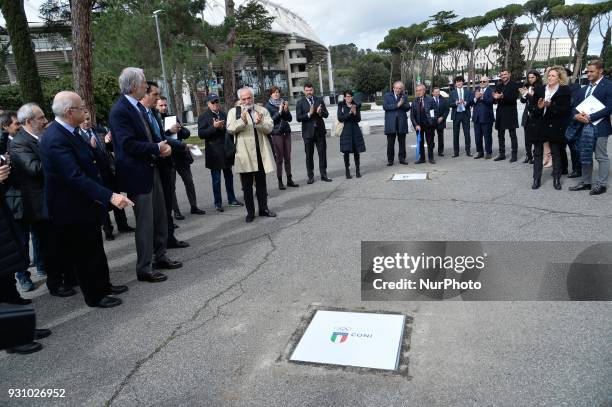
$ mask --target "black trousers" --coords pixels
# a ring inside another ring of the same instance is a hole
[[[435,129],[432,127],[421,127],[422,131],[421,132],[421,136],[419,142],[419,160],[425,160],[425,151],[424,146],[426,140],[427,142],[428,159],[432,160],[434,153],[434,149]]]
[[[172,207],[175,213],[180,212],[180,210],[176,196],[176,174],[178,173],[184,184],[187,196],[191,208],[197,207],[196,193],[192,173],[190,168],[190,164],[183,162],[179,162],[175,161],[175,166],[171,173],[172,204]]]
[[[319,162],[319,167],[321,176],[327,176],[326,169],[327,169],[326,150],[326,139],[325,135],[318,135],[313,138],[304,139],[306,159],[307,176],[310,178],[314,177],[314,153],[315,145],[317,150]],[[241,178],[242,180],[242,173]]]
[[[525,145],[526,157],[529,158],[533,158],[533,149],[535,145],[534,141],[533,141],[537,136],[538,135],[536,134],[537,130],[534,126],[528,125],[524,127],[525,139]]]
[[[259,170],[255,172],[240,173],[240,177],[244,196],[244,202],[247,210],[247,214],[251,216],[255,215],[255,209],[253,193],[253,184],[256,183],[256,193],[259,210],[260,212],[268,209],[267,204],[267,194],[266,175],[263,169],[263,165],[261,165]]]
[[[18,302],[22,299],[16,287],[15,275],[11,273],[7,273],[3,274],[0,274],[0,303],[7,303],[14,304]]]
[[[498,144],[499,154],[505,154],[505,128],[498,129]],[[511,150],[512,154],[517,154],[518,146],[517,136],[516,133],[516,129],[508,129],[510,137],[511,145]]]
[[[455,112],[455,118],[453,121],[453,146],[454,154],[458,156],[460,149],[459,138],[460,128],[463,128],[465,152],[470,152],[471,147],[470,126],[470,118],[468,112]]]
[[[65,266],[64,261],[56,256],[57,247],[52,232],[52,225],[47,221],[43,221],[30,224],[31,230],[36,233],[40,243],[40,253],[47,277],[46,284],[50,291],[54,291],[62,287],[71,287],[76,285],[77,281],[73,270]]]
[[[394,161],[395,151],[395,142],[396,136],[398,141],[398,158],[401,163],[406,160],[406,133],[395,133],[393,134],[387,134],[387,160],[392,163]]]
[[[582,169],[582,165],[580,159],[580,154],[577,147],[576,142],[573,142],[568,144],[570,151],[571,160],[572,166],[572,171],[577,171],[575,172],[581,173]]]
[[[118,229],[123,229],[128,226],[127,222],[127,218],[124,209],[120,209],[113,206],[113,211],[116,224]],[[110,217],[110,213],[107,213],[104,222],[103,229],[106,231],[113,232],[113,227]]]
[[[168,232],[167,237],[168,242],[174,242],[177,240],[174,235],[174,224],[172,216],[173,191],[172,182],[172,172],[175,171],[169,158],[163,158],[158,160],[159,175],[163,191],[164,202],[165,206]]]
[[[96,224],[57,225],[51,224],[49,229],[50,245],[52,251],[53,263],[60,264],[67,270],[73,271],[86,303],[90,306],[95,306],[102,298],[110,293],[110,281],[108,264],[104,249],[100,225]]]
[[[561,147],[562,143],[554,142],[549,142],[551,150],[552,159],[553,165],[553,170],[552,174],[554,179],[560,178],[562,170],[561,153]],[[533,178],[536,179],[541,180],[542,173],[543,169],[543,142],[535,142],[534,145],[534,153],[533,157],[534,161],[533,174]]]
[[[438,141],[438,154],[443,154],[444,150],[444,128],[436,128],[437,137]],[[434,148],[435,146],[435,141],[433,144]]]

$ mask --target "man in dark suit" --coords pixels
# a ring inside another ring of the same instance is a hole
[[[100,154],[83,139],[79,132],[79,125],[84,119],[85,106],[80,96],[73,92],[61,91],[54,98],[52,108],[56,119],[45,131],[40,144],[40,152],[45,174],[45,194],[46,206],[51,224],[50,243],[54,264],[60,264],[67,269],[74,270],[86,303],[92,307],[110,308],[122,304],[121,300],[109,294],[121,294],[129,289],[125,286],[114,286],[110,284],[109,270],[102,239],[101,226],[110,204],[122,208],[134,204],[123,195],[114,193],[103,185],[99,168],[97,164],[101,158]]]
[[[23,218],[21,224],[23,231],[32,230],[37,236],[40,242],[40,253],[47,276],[46,284],[51,294],[55,296],[65,297],[77,294],[71,287],[76,284],[73,276],[69,269],[51,261],[50,229],[49,220],[45,212],[45,199],[44,194],[45,178],[39,143],[47,124],[47,120],[44,113],[40,107],[33,103],[27,103],[20,108],[17,113],[18,119],[22,125],[10,144],[9,150],[14,171],[12,176],[21,193],[23,205]]]
[[[178,150],[186,151],[187,147],[185,143],[175,138],[168,138],[165,134],[163,122],[160,115],[155,109],[156,104],[159,99],[159,87],[157,83],[148,81],[145,95],[139,102],[144,106],[146,122],[155,142],[167,141],[173,151]],[[162,187],[166,213],[168,230],[167,237],[167,248],[184,248],[189,247],[188,242],[180,241],[175,237],[175,227],[172,216],[173,194],[175,179],[172,174],[175,170],[172,155],[169,157],[158,158],[158,167]]]
[[[415,90],[415,98],[411,110],[411,120],[414,127],[420,137],[419,144],[419,157],[415,164],[425,163],[425,153],[424,148],[425,140],[427,141],[428,159],[431,164],[435,164],[434,153],[434,143],[436,119],[435,116],[435,102],[433,98],[425,95],[426,89],[425,85],[419,83]]]
[[[589,190],[591,188],[590,195],[598,195],[607,192],[607,183],[609,172],[609,161],[607,153],[608,138],[612,131],[610,116],[612,112],[612,82],[603,76],[604,66],[602,60],[596,60],[588,63],[587,68],[587,77],[589,84],[579,91],[575,100],[576,105],[573,110],[575,120],[585,125],[589,125],[599,121],[594,127],[595,132],[594,136],[595,138],[593,147],[595,158],[599,163],[598,173],[595,181],[592,181],[593,163],[588,164],[582,159],[582,180],[578,185],[568,188],[572,191]],[[606,107],[596,112],[591,114],[578,111],[576,107],[591,95]],[[579,144],[584,143],[584,135],[582,134]],[[584,134],[584,127],[582,131]]]
[[[314,163],[313,159],[315,145],[317,149],[319,161],[319,167],[322,181],[329,182],[333,181],[327,176],[326,141],[326,129],[323,119],[328,117],[328,112],[322,98],[314,96],[314,86],[310,83],[304,84],[304,97],[299,100],[296,105],[296,111],[297,121],[302,123],[302,137],[305,143],[306,163],[308,179],[307,183],[311,185],[314,181]]]
[[[493,97],[497,106],[495,126],[498,133],[499,155],[495,157],[494,161],[506,160],[505,149],[505,131],[508,130],[511,142],[511,157],[509,162],[517,162],[517,156],[518,144],[516,130],[519,126],[518,118],[517,103],[520,85],[511,80],[511,75],[509,71],[505,69],[500,72],[501,82],[496,85]]]
[[[121,95],[110,112],[110,123],[116,160],[116,168],[120,190],[127,192],[129,197],[135,203],[134,210],[136,218],[136,231],[135,235],[137,256],[136,274],[140,281],[159,282],[167,280],[167,276],[154,270],[161,268],[179,268],[183,264],[170,260],[166,255],[168,232],[168,226],[162,186],[159,171],[159,158],[170,157],[171,148],[167,141],[155,142],[148,121],[148,113],[139,101],[146,93],[147,85],[143,70],[129,67],[123,70],[119,78]],[[154,255],[156,263],[151,263]]]
[[[460,148],[459,139],[460,128],[463,128],[464,140],[464,145],[467,156],[471,157],[470,116],[471,118],[470,108],[473,104],[474,95],[468,88],[464,87],[464,78],[461,76],[457,76],[454,81],[456,87],[451,91],[449,100],[450,108],[452,109],[451,118],[453,122],[453,148],[454,150],[453,157],[458,157]]]
[[[212,185],[214,200],[214,206],[218,212],[223,212],[221,182],[221,177],[222,173],[225,182],[225,186],[229,207],[239,207],[244,205],[236,199],[234,190],[232,166],[234,165],[234,155],[226,150],[226,133],[227,113],[221,110],[219,98],[217,94],[212,93],[208,95],[208,110],[202,113],[198,119],[198,136],[205,141],[205,166],[211,170]],[[234,142],[232,136],[232,145]]]
[[[190,214],[200,215],[204,215],[206,212],[198,207],[196,193],[191,170],[191,165],[194,161],[192,156],[187,148],[176,148],[172,150],[172,159],[174,166],[171,172],[172,206],[176,219],[181,221],[185,217],[181,214],[176,196],[176,174],[178,173],[182,180],[186,191],[187,197],[191,207]],[[165,138],[180,141],[186,140],[191,136],[190,132],[186,127],[182,126],[177,117],[177,122],[169,129],[165,131]],[[157,102],[156,109],[160,116],[162,124],[164,124],[164,119],[169,116],[168,111],[168,101],[165,96],[161,96]]]
[[[85,112],[85,121],[80,124],[80,132],[85,141],[98,151],[102,159],[98,162],[104,185],[115,192],[117,192],[114,170],[114,164],[111,156],[107,149],[105,141],[106,134],[99,134],[94,128],[91,120],[91,116],[89,112]],[[118,227],[118,231],[123,232],[133,232],[136,230],[127,224],[127,218],[124,209],[120,209],[113,206],[114,217]],[[113,227],[108,212],[104,220],[103,229],[106,240],[110,241],[114,240]]]
[[[577,142],[565,143],[569,147],[572,166],[572,172],[568,176],[568,178],[580,178],[582,175],[582,170],[580,158],[580,153],[578,149]],[[577,106],[576,99],[580,93],[581,87],[579,83],[576,82],[572,83],[568,83],[571,93],[572,103],[572,107]],[[568,162],[565,146],[561,152],[562,168],[562,174],[568,174]],[[572,77],[573,73],[569,68],[565,68],[568,79]],[[574,118],[573,111],[568,118],[568,125]]]
[[[487,76],[482,76],[480,80],[480,86],[476,88],[474,99],[474,105],[472,114],[472,118],[474,123],[475,139],[477,154],[474,159],[484,158],[489,160],[492,156],[492,127],[495,120],[493,109],[494,100],[493,95],[493,91],[489,86],[489,80]],[[484,140],[484,150],[483,147],[483,138]]]
[[[408,132],[408,122],[407,113],[411,107],[404,92],[404,84],[400,81],[393,83],[393,91],[385,94],[383,98],[383,108],[385,112],[385,122],[384,131],[387,138],[387,154],[388,166],[392,166],[394,162],[394,154],[395,142],[396,136],[398,141],[398,157],[400,164],[407,165],[406,156],[406,135]]]
[[[440,95],[440,88],[435,86],[432,90],[432,96],[434,100],[435,106],[435,129],[437,133],[438,137],[438,156],[443,157],[444,155],[444,133],[446,126],[446,122],[448,115],[450,111],[450,107],[448,102],[445,98]],[[435,141],[434,144],[435,147]]]

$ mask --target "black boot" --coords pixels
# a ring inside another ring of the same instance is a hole
[[[359,178],[361,177],[360,168],[360,155],[357,153],[355,153],[354,156],[356,171],[356,177]]]
[[[518,152],[514,151],[511,153],[511,157],[509,161],[510,162],[516,162],[517,160],[517,153]]]
[[[554,188],[557,190],[561,190],[562,188],[560,181],[560,178],[554,178],[553,183]]]
[[[293,182],[292,177],[293,176],[287,176],[287,186],[290,187],[299,187],[299,185]]]
[[[278,184],[279,190],[286,190],[285,184],[284,186],[282,179],[282,176],[278,176]]]
[[[538,178],[534,178],[533,184],[532,185],[532,189],[538,189],[541,185],[541,180]]]
[[[344,160],[346,175],[346,179],[351,179],[352,177],[350,173],[350,168],[349,170],[350,165],[349,160],[349,155],[348,153],[344,153]]]

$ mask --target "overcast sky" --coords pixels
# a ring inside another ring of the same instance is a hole
[[[325,0],[270,0],[281,5],[301,16],[317,32],[324,45],[334,45],[344,43],[354,43],[361,49],[374,49],[383,40],[389,29],[421,22],[439,11],[452,9],[460,18],[481,15],[492,9],[504,6],[512,2],[497,0],[480,1],[468,0],[390,0],[353,0],[347,1]],[[602,39],[596,26],[590,38],[588,53],[600,55]],[[39,21],[40,17],[35,15],[42,0],[24,0],[29,21]],[[566,4],[581,3],[595,3],[602,0],[566,0]],[[491,25],[479,35],[496,35],[495,26]],[[562,24],[559,24],[555,36],[566,37],[567,33]],[[243,0],[237,0],[237,5],[242,4]],[[530,22],[526,17],[523,22]],[[518,0],[514,3],[524,3]]]
[[[344,43],[354,43],[360,48],[376,49],[377,44],[383,40],[389,29],[421,22],[441,10],[452,10],[461,18],[484,14],[488,11],[512,3],[508,1],[494,0],[481,1],[465,0],[417,0],[359,0],[345,1],[323,0],[272,0],[284,6],[304,18],[315,31],[326,45],[332,45]],[[589,42],[589,54],[600,54],[602,41],[599,31],[595,28]],[[493,24],[479,35],[496,35]],[[564,37],[568,36],[560,23],[555,36]],[[599,1],[576,1],[566,0],[566,4],[581,3],[594,3]],[[519,0],[514,3],[524,3]]]

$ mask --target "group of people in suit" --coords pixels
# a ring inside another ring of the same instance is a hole
[[[510,139],[510,162],[518,161],[518,142],[516,130],[519,126],[517,103],[518,99],[526,105],[521,122],[525,130],[525,144],[526,156],[524,163],[534,164],[532,189],[540,188],[543,167],[552,166],[553,185],[554,189],[561,189],[561,176],[566,174],[570,178],[582,177],[582,182],[568,189],[573,191],[589,189],[592,196],[606,192],[609,167],[607,155],[607,138],[610,134],[610,116],[612,88],[608,79],[604,77],[603,63],[598,60],[589,63],[587,67],[588,86],[582,87],[577,84],[568,84],[568,69],[559,66],[549,67],[546,72],[546,86],[542,82],[539,71],[530,71],[527,76],[527,83],[523,86],[512,80],[510,72],[506,70],[500,71],[500,81],[492,87],[487,76],[481,76],[479,85],[472,91],[464,86],[464,77],[456,77],[448,99],[441,97],[439,87],[432,88],[431,96],[427,95],[425,85],[416,85],[414,102],[408,102],[402,81],[394,83],[392,91],[384,95],[385,124],[384,131],[387,137],[387,166],[393,166],[395,156],[395,138],[399,145],[398,157],[400,164],[407,164],[405,143],[408,130],[408,115],[417,133],[417,164],[425,163],[425,141],[427,145],[427,160],[434,165],[435,133],[438,134],[438,156],[444,156],[443,136],[447,117],[450,112],[453,130],[453,159],[460,155],[460,132],[463,130],[465,155],[477,159],[506,160],[506,131]],[[589,96],[596,98],[605,108],[588,116],[575,108]],[[493,142],[492,131],[495,126],[498,137],[498,155],[493,159]],[[592,181],[593,153],[599,164],[597,180]],[[471,151],[470,121],[473,122],[476,156]],[[573,172],[568,171],[567,147],[569,146]]]

